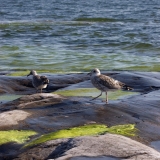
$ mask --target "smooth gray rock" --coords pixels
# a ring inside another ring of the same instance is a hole
[[[42,160],[46,159],[59,160],[68,160],[74,157],[84,156],[88,157],[107,156],[111,156],[116,157],[121,159],[134,160],[159,160],[160,158],[160,153],[151,148],[133,140],[129,138],[123,136],[111,134],[104,134],[106,135],[94,136],[89,136],[79,137],[72,139],[63,139],[59,140],[49,141],[37,147],[31,149],[26,152],[21,154],[16,158],[13,160],[27,159],[31,159]]]
[[[24,120],[31,115],[29,114],[31,113],[25,112],[27,111],[17,110],[12,110],[14,111],[9,111],[1,113],[0,114],[0,121],[1,127],[6,127],[14,125],[18,125],[19,121],[23,121]]]

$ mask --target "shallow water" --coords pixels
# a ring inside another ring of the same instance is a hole
[[[77,96],[88,97],[92,97],[91,100],[94,97],[98,97],[96,96],[100,95],[101,92],[97,89],[93,88],[75,88],[77,89],[64,90],[66,89],[56,91],[56,92],[53,93],[58,94],[65,96]],[[134,95],[138,95],[140,93],[136,92],[124,91],[120,90],[116,90],[114,91],[108,92],[108,99],[111,100],[115,100],[120,99],[127,98]],[[105,100],[106,98],[106,94],[104,93],[98,98],[101,98]]]
[[[76,72],[87,71],[95,67],[106,70],[131,70],[154,71],[159,71],[160,69],[160,18],[160,1],[155,0],[149,1],[151,0],[140,1],[136,0],[118,0],[114,1],[96,0],[87,0],[89,1],[81,0],[77,1],[69,0],[48,0],[44,1],[28,0],[18,0],[15,2],[11,0],[0,0],[1,7],[0,14],[0,70],[23,70],[32,69],[56,72]]]
[[[21,97],[22,95],[8,94],[4,94],[0,96],[0,103],[4,103],[10,101],[12,101],[16,99]]]
[[[160,152],[160,141],[154,141],[152,142],[151,143],[151,147],[152,147],[156,150]]]

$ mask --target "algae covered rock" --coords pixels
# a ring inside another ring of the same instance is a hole
[[[91,135],[95,135],[104,134],[108,132],[108,133],[119,134],[129,136],[135,136],[135,132],[138,130],[134,127],[136,126],[131,124],[123,125],[113,126],[109,128],[105,125],[99,124],[90,124],[86,125],[77,127],[69,128],[70,129],[61,130],[51,133],[44,135],[32,141],[25,145],[25,147],[27,147],[37,145],[45,142],[51,140],[66,138],[72,138],[82,136]]]
[[[9,130],[7,131],[0,131],[0,145],[5,144],[10,142],[14,142],[22,144],[26,142],[28,139],[29,141],[29,137],[34,135],[37,134],[35,131],[25,130],[17,131],[19,130]]]

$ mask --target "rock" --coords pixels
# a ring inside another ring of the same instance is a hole
[[[102,73],[110,76],[125,83],[133,88],[137,91],[143,92],[155,90],[160,88],[160,74],[156,72],[145,72],[147,73],[141,72],[105,72],[107,71],[103,72]],[[32,85],[31,81],[31,77],[28,78],[24,76],[22,77],[15,77],[3,75],[0,75],[0,93],[15,93],[15,92],[19,94],[29,94],[34,93],[36,92]],[[49,92],[54,91],[58,89],[66,87],[83,82],[90,80],[90,77],[85,73],[80,73],[75,74],[60,74],[62,75],[56,74],[41,74],[46,76],[49,78],[50,82],[48,86],[44,91],[45,92]]]
[[[34,94],[35,90],[32,85],[31,79],[26,79],[26,77],[18,77],[0,76],[0,93],[11,93],[24,95],[27,94],[32,94],[24,96],[12,101],[0,104],[0,130],[7,130],[13,129],[24,130],[33,130],[37,132],[41,135],[47,133],[76,126],[92,123],[104,124],[110,127],[111,126],[122,124],[136,124],[136,128],[138,128],[137,135],[131,138],[144,143],[148,145],[152,141],[160,140],[160,120],[159,116],[160,110],[159,106],[160,92],[160,73],[148,72],[144,73],[140,72],[104,72],[104,73],[124,82],[133,88],[134,88],[134,91],[140,91],[139,95],[134,95],[130,97],[112,101],[111,99],[107,106],[100,98],[90,102],[91,97],[66,97],[50,93]],[[31,153],[32,159],[47,158],[51,155],[51,159],[55,157],[60,160],[59,157],[64,158],[69,155],[68,158],[82,156],[98,156],[102,155],[120,157],[124,159],[135,159],[136,155],[140,159],[148,157],[153,160],[156,157],[158,152],[154,151],[147,146],[136,144],[139,142],[135,142],[129,139],[131,143],[128,143],[127,140],[120,137],[118,138],[107,138],[108,134],[103,137],[106,144],[102,143],[102,139],[98,135],[99,139],[94,141],[97,137],[88,137],[70,139],[51,141],[51,145],[49,145],[50,141],[40,146],[25,150],[18,158],[24,158]],[[85,74],[52,75],[46,75],[51,80],[46,92],[50,92],[59,88],[63,88],[64,87],[70,89],[93,87],[90,82],[89,77]],[[12,159],[19,153],[21,145],[12,150],[11,143],[5,148],[10,148],[11,158]],[[101,146],[102,150],[98,150],[98,154],[93,146],[97,146]],[[59,148],[65,149],[63,153],[59,152]],[[9,156],[6,151],[2,156]],[[85,150],[78,146],[86,146]],[[88,147],[84,142],[91,143]],[[135,150],[135,146],[139,146],[139,149]],[[107,139],[112,139],[113,144]],[[92,153],[92,155],[87,155],[87,153]],[[120,145],[119,150],[116,148]],[[86,154],[78,152],[78,150]],[[121,153],[124,149],[124,154]],[[110,144],[108,147],[106,143]],[[73,153],[72,147],[75,151]],[[76,144],[73,146],[70,144]],[[71,149],[67,146],[71,146]],[[119,140],[122,139],[123,142]],[[104,150],[104,154],[102,154]]]
[[[33,109],[34,108],[38,108],[48,106],[51,104],[53,105],[54,104],[60,103],[64,98],[65,100],[65,98],[59,95],[47,93],[38,93],[36,94],[35,94],[23,96],[17,99],[10,102],[4,104],[0,106],[0,110],[2,111],[6,110],[17,109],[29,108]]]
[[[120,81],[125,83],[133,88],[134,88],[134,90],[141,92],[146,92],[154,90],[151,86],[156,87],[154,88],[160,89],[160,73],[156,72],[158,73],[152,72],[145,72],[147,73],[141,72],[129,72],[125,71],[127,72],[121,72],[118,74],[114,74],[112,77]]]
[[[33,88],[31,80],[31,77],[28,78],[24,76],[22,77],[4,76],[0,75],[0,93],[15,93],[15,92],[23,94],[27,94],[36,93],[36,90]],[[50,82],[46,90],[53,91],[57,90],[58,89],[66,87],[70,85],[74,84],[87,80],[89,80],[89,76],[88,76],[85,74],[75,74],[57,75],[50,75],[42,74],[45,75],[49,78]],[[43,91],[44,92],[45,88]]]
[[[0,89],[1,93],[8,93],[23,92],[27,92],[31,89],[27,88],[32,85],[30,81],[27,79],[23,77],[16,77],[4,76],[0,76]]]
[[[41,145],[28,150],[28,151],[21,154],[16,158],[13,160],[30,159],[41,160],[45,159],[62,160],[68,160],[72,158],[73,157],[79,157],[84,156],[88,157],[107,156],[111,156],[116,157],[122,159],[133,160],[137,159],[138,160],[156,160],[160,159],[160,153],[151,148],[133,140],[129,138],[123,136],[111,134],[104,134],[106,135],[94,136],[89,136],[79,137],[72,139],[63,139],[59,140],[49,141]]]
[[[68,74],[52,75],[45,75],[49,77],[51,84],[74,84],[82,82],[90,79],[89,75],[88,75],[85,73],[74,73],[76,74],[72,73],[74,74]]]
[[[90,123],[94,122],[96,123],[105,124],[108,126],[112,126],[120,124],[136,124],[136,126],[139,130],[135,139],[146,143],[160,139],[160,127],[159,108],[160,90],[158,90],[145,94],[132,96],[132,97],[114,101],[110,101],[108,105],[100,99],[92,101],[87,97],[64,97],[59,95],[43,93],[44,94],[36,94],[24,96],[13,101],[0,105],[1,114],[6,113],[3,111],[10,110],[20,110],[29,112],[31,116],[19,122],[15,127],[15,129],[34,129],[37,133],[43,134],[54,131]],[[0,123],[0,129],[4,128],[3,127],[3,123]],[[9,125],[5,127],[8,128],[12,127]]]
[[[26,112],[27,111],[17,110],[12,110],[14,111],[9,111],[1,113],[0,114],[0,121],[1,127],[5,127],[9,126],[16,125],[20,122],[19,121],[25,120],[29,115],[30,117],[30,113]]]

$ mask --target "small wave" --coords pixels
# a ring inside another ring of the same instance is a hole
[[[139,43],[135,45],[135,48],[140,49],[146,49],[152,47],[153,47],[153,45],[149,43]]]
[[[79,21],[92,22],[114,22],[118,20],[111,18],[100,18],[102,17],[94,18],[89,18],[83,17],[85,18],[77,18],[73,20],[75,21]]]
[[[126,50],[131,49],[146,49],[151,48],[154,46],[152,44],[148,43],[135,43],[137,44],[130,45],[126,47],[122,48],[124,49],[128,49]]]
[[[1,45],[0,50],[6,51],[4,50],[9,51],[14,51],[19,50],[19,47],[17,46],[2,46]]]
[[[86,21],[62,21],[46,20],[28,20],[26,21],[21,20],[17,21],[0,21],[0,29],[5,29],[11,27],[17,27],[21,26],[19,27],[25,26],[23,27],[32,26],[34,30],[43,30],[41,29],[45,30],[43,29],[47,30],[52,28],[51,27],[53,24],[54,26],[57,25],[55,26],[60,25],[67,25],[76,26],[83,25],[87,25],[90,23]]]

